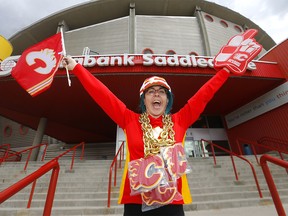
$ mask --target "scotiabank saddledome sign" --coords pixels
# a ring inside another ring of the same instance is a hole
[[[197,67],[202,68],[213,68],[213,57],[198,56],[190,55],[163,55],[141,54],[143,55],[135,54],[123,54],[119,55],[90,55],[76,56],[72,56],[77,62],[85,67],[89,68],[98,67],[118,67],[125,66],[125,68],[130,67],[139,66],[152,67],[150,66],[159,67],[172,67],[195,68]],[[9,76],[13,68],[16,64],[20,56],[12,56],[7,58],[1,63],[0,68],[0,76]],[[248,66],[248,70],[255,70],[256,66],[254,62],[250,62]],[[62,68],[62,66],[59,67]]]

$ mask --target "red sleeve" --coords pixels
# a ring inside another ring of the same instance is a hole
[[[123,128],[125,127],[125,123],[124,119],[125,113],[127,110],[126,105],[120,100],[101,82],[82,66],[78,63],[73,70],[72,72],[75,74],[82,84],[85,89],[90,95],[93,99],[105,112],[111,119],[121,127]]]
[[[219,71],[214,76],[199,89],[194,96],[190,98],[185,106],[177,113],[180,119],[178,120],[180,121],[182,126],[186,128],[187,128],[191,125],[198,119],[200,115],[204,110],[209,101],[213,98],[214,95],[220,88],[225,82],[228,78],[230,74],[226,71],[223,69]]]

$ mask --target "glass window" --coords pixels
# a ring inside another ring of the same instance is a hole
[[[26,135],[28,132],[29,128],[23,125],[20,125],[19,131],[21,135]]]
[[[12,127],[8,125],[9,126],[5,126],[4,131],[4,137],[10,137],[12,134]]]
[[[198,56],[198,53],[197,53],[193,51],[188,54],[191,55]]]
[[[173,50],[169,50],[165,53],[168,55],[173,55],[177,53]]]
[[[223,20],[221,20],[220,23],[224,28],[228,28],[228,26],[227,22],[226,22]]]
[[[228,141],[210,141],[213,143],[229,151],[230,149],[230,147]],[[226,156],[230,154],[228,153],[227,152],[222,150],[223,149],[217,148],[215,145],[214,147],[215,155],[218,156]],[[211,155],[212,157],[213,153],[212,155],[212,149],[209,143],[206,147],[206,150],[208,150],[210,156]]]
[[[206,14],[205,17],[206,20],[210,22],[213,22],[214,21],[212,17],[211,16]]]
[[[190,127],[195,128],[207,128],[208,127],[207,124],[206,117],[204,116],[200,116],[196,122],[194,122],[194,124]]]
[[[203,115],[198,118],[198,120],[189,128],[224,128],[221,116],[209,116]]]
[[[224,128],[221,116],[207,116],[207,119],[209,128]]]
[[[242,31],[242,29],[238,26],[235,25],[234,28],[237,32],[241,33]]]
[[[145,48],[142,52],[142,54],[154,54],[153,50],[149,48]]]

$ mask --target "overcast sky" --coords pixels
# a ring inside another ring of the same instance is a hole
[[[36,0],[0,0],[0,12],[1,16],[0,35],[2,35],[8,39],[19,31],[44,18],[56,12],[80,3],[88,2],[89,0]],[[229,8],[239,13],[248,18],[258,25],[272,37],[277,44],[288,38],[288,4],[287,0],[208,0]]]

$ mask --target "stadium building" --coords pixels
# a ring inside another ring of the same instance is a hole
[[[57,33],[60,27],[64,28],[64,34],[66,51],[100,80],[132,110],[139,112],[139,89],[145,78],[155,75],[164,77],[170,85],[175,98],[172,113],[178,111],[197,90],[217,72],[213,68],[213,58],[231,37],[252,28],[258,30],[256,40],[263,46],[263,50],[255,60],[249,64],[247,72],[241,77],[233,74],[208,105],[199,119],[187,131],[185,143],[187,154],[191,157],[202,157],[201,139],[209,140],[237,153],[245,152],[245,143],[237,144],[239,138],[255,141],[267,145],[278,143],[283,149],[288,142],[288,66],[287,61],[288,40],[276,45],[269,35],[253,22],[240,14],[225,7],[213,3],[200,0],[99,0],[85,3],[61,11],[43,19],[15,34],[9,39],[14,48],[12,56],[1,61],[0,80],[1,101],[0,106],[0,144],[10,143],[13,148],[35,145],[42,142],[54,143],[78,144],[82,141],[101,146],[105,143],[114,150],[125,137],[122,130],[110,119],[90,97],[74,75],[70,74],[72,85],[67,84],[66,71],[62,68],[58,69],[51,88],[35,97],[31,97],[11,76],[9,72],[23,51],[27,48]],[[267,149],[257,148],[259,154]],[[206,151],[211,151],[208,144]],[[225,154],[219,150],[218,155]]]

